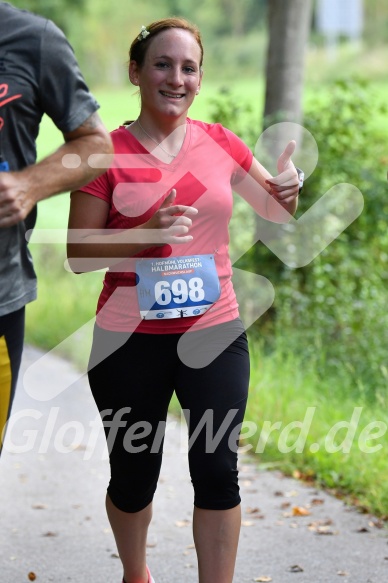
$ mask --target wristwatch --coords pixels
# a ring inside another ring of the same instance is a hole
[[[304,171],[297,167],[295,167],[296,170],[298,175],[299,181],[299,190],[298,194],[300,194],[303,188],[304,180]]]

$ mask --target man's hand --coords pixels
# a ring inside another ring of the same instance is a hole
[[[100,119],[97,113],[93,113],[90,117],[75,130],[64,135],[65,143],[53,153],[38,163],[27,167],[20,171],[0,173],[0,227],[9,227],[25,219],[36,203],[55,194],[76,190],[104,172],[105,168],[94,168],[89,165],[88,159],[91,154],[107,155],[108,162],[113,149],[110,136]],[[69,156],[78,163],[69,167],[63,163]]]
[[[25,219],[36,203],[28,197],[28,185],[23,179],[21,172],[2,172],[0,175],[0,227],[9,227]]]

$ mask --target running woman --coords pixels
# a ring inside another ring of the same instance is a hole
[[[296,142],[289,142],[278,162],[279,175],[272,178],[237,136],[219,124],[210,124],[188,118],[188,111],[202,85],[203,48],[198,27],[180,18],[168,18],[144,26],[131,45],[129,56],[129,80],[140,92],[140,116],[112,132],[115,154],[106,173],[72,194],[69,224],[68,256],[71,267],[77,273],[108,267],[99,301],[89,369],[90,387],[104,423],[110,456],[111,476],[105,503],[124,570],[124,583],[153,583],[153,579],[146,564],[146,539],[162,458],[163,430],[170,400],[174,390],[188,420],[190,473],[194,491],[193,528],[200,583],[232,583],[241,521],[237,463],[238,437],[246,405],[250,369],[247,339],[232,283],[228,225],[232,212],[232,190],[244,196],[265,219],[285,223],[296,210],[299,187],[298,174],[291,160]],[[203,421],[210,424],[218,442],[208,442]]]

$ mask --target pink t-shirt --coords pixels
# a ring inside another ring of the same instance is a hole
[[[145,223],[157,210],[168,193],[175,187],[177,194],[174,204],[190,205],[198,209],[198,215],[193,217],[193,225],[189,232],[193,237],[191,243],[150,247],[136,256],[121,261],[106,272],[97,310],[97,324],[104,329],[125,332],[132,331],[155,334],[172,333],[182,333],[190,329],[199,329],[233,320],[238,317],[238,305],[231,281],[232,269],[228,251],[229,239],[228,227],[232,212],[233,202],[232,189],[233,181],[244,176],[250,168],[253,155],[247,146],[233,133],[219,124],[211,124],[187,119],[187,129],[184,143],[177,157],[169,164],[164,163],[149,153],[123,125],[111,133],[115,154],[113,164],[103,175],[80,189],[107,202],[110,208],[106,229],[129,229]],[[220,297],[204,315],[160,320],[141,319],[136,287],[135,260],[140,257],[155,258],[213,254],[220,283]]]

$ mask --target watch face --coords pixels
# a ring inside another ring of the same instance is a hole
[[[295,167],[298,175],[299,181],[299,188],[300,190],[303,186],[304,182],[304,171],[297,167]]]

